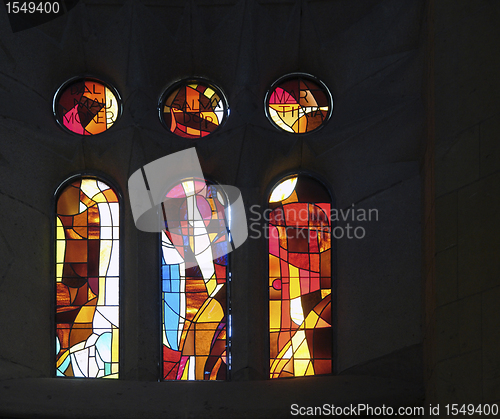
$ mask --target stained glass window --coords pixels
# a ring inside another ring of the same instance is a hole
[[[88,177],[80,177],[64,187],[58,194],[56,209],[56,376],[118,378],[119,354],[118,345],[119,325],[119,201],[116,192],[107,184],[97,179]]]
[[[53,104],[54,114],[59,125],[68,131],[81,135],[93,135],[101,133],[109,129],[116,122],[121,110],[121,100],[117,91],[111,86],[99,80],[91,78],[78,78],[70,80],[61,86],[56,93]]]
[[[332,268],[330,215],[331,211],[331,198],[325,187],[313,178],[303,175],[296,175],[283,180],[272,190],[269,201],[270,214],[269,221],[269,326],[270,350],[270,378],[293,377],[332,373],[332,346],[331,277]]]
[[[283,77],[277,80],[271,87],[266,96],[265,105],[266,113],[270,121],[278,128],[284,131],[297,134],[307,133],[319,129],[330,118],[333,108],[333,102],[332,97],[328,89],[324,83],[310,75],[299,73],[295,73]]]
[[[195,139],[204,137],[212,133],[224,123],[229,113],[229,109],[224,95],[220,88],[210,82],[200,79],[194,80],[184,80],[175,84],[166,91],[160,100],[159,110],[161,119],[165,127],[178,136],[186,138]]]
[[[228,201],[221,187],[201,179],[190,178],[172,188],[166,195],[165,210],[168,214],[178,213],[178,219],[168,219],[166,229],[161,233],[162,241],[162,267],[161,271],[162,303],[163,380],[225,380],[228,373],[228,307],[227,303],[228,259],[226,247],[229,240],[226,224],[229,220],[229,210]]]

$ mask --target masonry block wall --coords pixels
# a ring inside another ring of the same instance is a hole
[[[0,10],[0,356],[0,417],[289,417],[292,402],[304,406],[359,403],[418,406],[444,402],[473,403],[499,401],[499,367],[499,203],[499,60],[497,52],[499,4],[492,1],[357,0],[315,1],[118,1],[114,3],[84,0],[60,18],[14,33],[4,9]],[[338,239],[336,243],[335,284],[335,375],[268,381],[267,254],[265,238],[251,238],[232,254],[233,352],[230,382],[159,382],[159,337],[158,236],[136,230],[128,202],[127,177],[148,162],[195,145],[205,175],[223,184],[236,185],[242,192],[249,218],[252,205],[264,208],[270,188],[279,177],[296,169],[315,173],[333,191],[336,208],[378,209],[379,219],[363,224],[367,235],[361,240]],[[73,173],[104,173],[115,181],[124,197],[120,380],[55,379],[53,368],[53,195],[58,185]],[[212,136],[192,143],[169,134],[159,122],[156,106],[163,89],[179,79],[198,75],[214,80],[228,96],[231,113],[226,125]],[[265,91],[280,75],[300,70],[318,76],[331,90],[336,104],[331,122],[315,134],[293,137],[275,130],[263,114]],[[62,131],[53,120],[51,101],[56,90],[65,80],[80,74],[103,76],[117,88],[124,100],[124,113],[112,129],[100,136],[81,138]]]
[[[500,30],[495,22],[500,13],[500,5],[494,2],[435,1],[434,38],[435,82],[435,262],[434,353],[427,392],[429,401],[443,403],[491,403],[500,401],[500,311],[498,302],[500,297],[500,219],[499,215],[500,205],[500,83],[498,76],[500,69],[500,58],[493,52],[500,37]]]

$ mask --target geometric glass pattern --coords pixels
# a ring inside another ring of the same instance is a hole
[[[278,128],[284,131],[298,134],[311,132],[321,127],[330,118],[333,108],[333,102],[332,97],[326,85],[319,80],[310,75],[299,73],[294,73],[281,78],[274,83],[266,95],[265,108],[268,119]]]
[[[212,133],[224,123],[229,113],[229,109],[224,95],[220,88],[210,82],[200,79],[190,80],[192,79],[179,82],[170,87],[164,94],[160,100],[159,109],[160,119],[165,127],[175,134],[183,138],[198,139],[206,136]]]
[[[121,100],[117,91],[109,85],[96,79],[90,78],[77,78],[72,79],[65,83],[59,88],[54,97],[53,108],[57,123],[63,128],[79,135],[93,135],[101,133],[107,130],[114,124],[118,117],[121,109]]]
[[[80,177],[63,188],[57,196],[56,209],[56,376],[118,378],[119,354],[118,345],[119,329],[119,201],[116,192],[105,183],[95,178]]]
[[[313,178],[303,175],[294,175],[280,182],[271,193],[269,201],[270,214],[269,219],[269,327],[270,349],[270,378],[293,377],[326,374],[332,373],[332,343],[331,280],[332,265],[330,212],[331,208],[331,198],[325,187]]]
[[[227,230],[219,226],[227,226],[228,210],[228,201],[222,188],[202,179],[189,178],[171,189],[166,195],[167,199],[163,205],[175,206],[178,215],[177,219],[167,219],[166,228],[161,232],[162,242],[161,292],[162,298],[162,326],[163,380],[226,380],[228,373],[228,314],[227,305],[228,259],[226,247],[229,240]],[[171,206],[167,213],[174,214]]]

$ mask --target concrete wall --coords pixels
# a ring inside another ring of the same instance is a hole
[[[432,240],[424,247],[421,237],[434,211],[423,206],[423,179],[432,186],[429,119],[432,66],[426,60],[430,51],[427,5],[423,0],[398,0],[263,2],[237,0],[226,2],[80,2],[69,13],[43,25],[13,33],[4,10],[0,10],[0,266],[0,416],[17,417],[288,417],[291,403],[306,405],[362,403],[402,405],[422,405],[424,395],[422,265]],[[336,326],[335,375],[272,382],[268,379],[266,240],[251,238],[233,254],[233,351],[232,380],[224,383],[159,383],[158,237],[135,229],[128,202],[127,179],[135,170],[152,160],[195,145],[205,174],[221,183],[240,187],[248,210],[253,204],[264,207],[270,186],[280,175],[299,169],[316,173],[332,190],[338,208],[378,209],[378,221],[353,223],[367,229],[363,240],[337,240],[335,268]],[[124,196],[123,270],[120,381],[55,379],[52,367],[53,229],[53,192],[69,175],[80,172],[104,173],[118,184]],[[189,141],[173,136],[162,127],[155,111],[159,95],[174,80],[193,75],[205,76],[220,85],[227,93],[232,115],[220,131],[201,141]],[[263,114],[264,92],[276,78],[294,70],[314,74],[330,86],[336,106],[330,124],[313,134],[295,137],[276,131]],[[55,91],[68,78],[85,73],[103,76],[114,84],[124,99],[124,114],[111,130],[94,138],[82,138],[65,133],[54,123],[50,105]],[[456,192],[455,214],[467,215],[475,209],[465,189],[456,190],[463,177],[483,193],[485,202],[496,198],[486,192],[495,179],[488,165],[473,178],[456,169],[456,176],[438,183],[439,202],[448,202]],[[440,304],[438,317],[457,320],[462,306],[476,315],[492,301],[493,292],[466,286],[460,295]],[[469,137],[479,143],[480,128],[485,145],[494,148],[494,120],[484,107],[468,134],[457,143],[469,158]],[[447,132],[443,125],[436,136],[452,143],[469,125]],[[482,229],[483,218],[472,224],[458,224],[460,229]],[[464,236],[462,252],[480,249]],[[498,157],[482,148],[482,161],[498,161]],[[492,336],[483,335],[481,348],[493,348]],[[449,244],[437,246],[452,260]],[[468,347],[466,356],[474,356],[477,347]],[[452,311],[446,314],[440,306],[447,303]],[[437,342],[431,336],[427,341],[430,348]],[[439,226],[451,222],[447,216]],[[484,289],[494,285],[485,280]]]
[[[500,69],[500,57],[495,52],[500,36],[497,20],[500,14],[500,3],[489,1],[435,1],[434,17],[435,155],[435,281],[433,286],[428,286],[427,311],[426,356],[427,398],[429,402],[452,403],[498,403],[500,399],[500,312],[498,303],[500,296],[500,217],[500,144],[500,83],[498,76]]]

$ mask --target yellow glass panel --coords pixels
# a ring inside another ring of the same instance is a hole
[[[119,359],[119,329],[114,327],[112,327],[112,354],[111,352],[112,357],[111,359],[112,361],[117,363]]]
[[[301,295],[300,286],[299,269],[293,265],[289,264],[290,286],[290,297],[291,299],[299,297]]]
[[[99,279],[99,292],[97,305],[105,305],[105,302],[106,278],[102,276],[100,276]]]
[[[107,203],[108,201],[104,193],[100,192],[99,193],[93,196],[92,199],[97,203]]]
[[[105,88],[106,104],[105,113],[106,111],[106,125],[108,129],[116,120],[118,113],[118,102],[116,98],[109,88]]]
[[[270,319],[270,327],[271,331],[274,330],[280,330],[281,328],[281,301],[270,301],[270,311],[269,315]]]
[[[203,92],[205,93],[203,93],[206,97],[211,98],[215,93],[215,91],[209,87]]]
[[[64,240],[57,240],[56,243],[56,277],[58,281],[60,281],[62,277],[63,273],[64,261],[65,257],[66,241]]]
[[[310,360],[294,359],[294,368],[295,376],[305,376],[305,374],[309,365]]]
[[[191,128],[190,127],[186,127],[186,133],[190,135],[197,136],[201,135],[200,134],[200,130]]]
[[[292,338],[292,346],[294,351],[294,353],[297,349],[306,338],[304,330],[297,330],[293,337]]]
[[[310,352],[308,347],[307,340],[304,339],[304,340],[294,353],[294,357],[297,359],[310,359]]]
[[[330,293],[331,295],[331,289],[321,289],[321,293],[322,299],[329,295]]]
[[[313,364],[312,362],[309,362],[309,365],[306,371],[305,375],[307,376],[314,375],[315,373],[314,369]]]
[[[215,113],[213,112],[200,112],[200,118],[208,120],[208,121],[218,125],[218,119]],[[203,127],[203,122],[202,125]]]
[[[281,371],[289,361],[289,359],[287,358],[283,359],[281,359],[277,361],[275,367],[274,371],[275,371],[279,374]]]
[[[206,286],[207,292],[209,296],[215,295],[215,291],[217,287],[217,282],[215,278],[213,278],[206,282]]]
[[[199,316],[197,320],[199,322],[218,322],[224,317],[224,313],[222,307],[218,301],[214,299],[211,299],[206,302],[199,312]]]
[[[318,314],[313,310],[311,310],[305,320],[305,328],[307,329],[311,329],[316,327],[317,322],[319,318]]]
[[[75,320],[75,323],[91,323],[95,312],[95,307],[93,306],[84,306],[83,308],[82,306]]]
[[[57,361],[56,363],[56,367],[59,368],[61,365],[66,359],[69,355],[69,351],[65,351],[60,357]]]
[[[63,225],[59,217],[57,217],[56,222],[56,239],[59,240],[65,240],[65,236],[64,229]]]
[[[293,192],[295,188],[297,181],[297,176],[295,176],[286,180],[282,182],[274,188],[269,199],[269,203],[280,202],[288,198]]]

